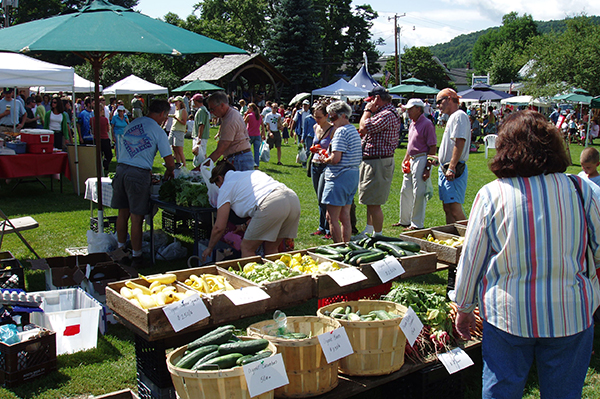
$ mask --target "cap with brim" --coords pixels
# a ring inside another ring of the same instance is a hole
[[[192,98],[193,101],[202,101],[203,99],[204,98],[202,94],[195,94]]]
[[[374,100],[377,95],[381,95],[389,92],[383,87],[381,86],[376,86],[368,93],[368,97],[365,100],[366,102]]]
[[[121,105],[120,104],[117,108],[117,111],[125,111],[125,107]]]
[[[411,99],[410,99],[404,107],[405,109],[409,109],[415,106],[423,107],[425,106],[424,102],[421,99],[415,98]]]
[[[306,99],[301,103],[304,105],[310,105],[310,101]]]
[[[176,96],[173,100],[173,102],[177,102],[179,101],[184,102],[184,100],[182,96]]]

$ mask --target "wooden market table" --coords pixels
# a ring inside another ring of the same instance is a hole
[[[68,154],[65,152],[56,152],[47,154],[28,154],[4,155],[0,156],[0,179],[18,179],[17,183],[12,189],[19,185],[25,178],[33,178],[45,187],[45,184],[38,178],[42,176],[63,175],[68,179],[71,180],[71,174],[69,166]],[[60,189],[62,194],[62,177],[60,180]],[[51,191],[53,188],[53,180],[51,176]]]

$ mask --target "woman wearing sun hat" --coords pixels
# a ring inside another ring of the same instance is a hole
[[[170,131],[169,138],[169,143],[171,144],[176,164],[178,163],[185,167],[186,167],[186,162],[183,150],[185,133],[186,131],[186,126],[188,115],[186,110],[184,101],[182,96],[176,96],[174,100],[176,107],[175,113],[172,115],[173,119],[173,124]]]

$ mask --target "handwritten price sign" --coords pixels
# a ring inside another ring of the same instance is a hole
[[[423,328],[423,324],[422,323],[414,311],[410,306],[407,311],[399,325],[404,334],[409,342],[410,346],[413,346],[418,336]]]
[[[470,366],[474,364],[472,360],[463,349],[457,347],[450,351],[442,354],[439,354],[438,357],[449,373],[452,374]]]
[[[328,363],[331,363],[354,353],[354,351],[344,327],[341,327],[337,329],[317,336],[322,349]]]
[[[379,277],[383,284],[399,276],[405,272],[405,271],[399,261],[395,257],[391,256],[386,256],[385,258],[372,264],[372,267]]]
[[[289,380],[287,376],[283,359],[281,354],[276,354],[276,355],[251,363],[242,366],[245,376],[250,396],[253,397],[280,387],[289,384]]]
[[[187,297],[182,300],[165,306],[163,310],[175,332],[178,332],[210,316],[210,314],[203,301],[196,292],[194,294]]]
[[[368,279],[361,271],[354,267],[347,267],[331,272],[326,273],[341,287],[349,285],[358,282]]]
[[[238,306],[259,301],[271,298],[267,293],[258,287],[245,287],[236,290],[224,291],[224,295],[226,295],[234,304],[234,305]]]

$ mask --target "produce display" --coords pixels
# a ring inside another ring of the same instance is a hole
[[[233,290],[235,289],[230,283],[225,276],[220,275],[206,274],[202,274],[199,276],[192,274],[184,281],[185,285],[197,291],[201,294],[208,294],[217,293],[223,291]]]
[[[168,273],[151,276],[139,276],[151,285],[147,286],[128,280],[124,282],[125,286],[120,288],[120,295],[143,309],[149,309],[158,306],[162,306],[177,301],[181,300],[194,293],[192,291],[178,292],[176,286],[172,285],[176,280],[176,275]]]
[[[180,206],[193,207],[199,207],[206,208],[210,207],[208,196],[208,190],[205,184],[201,182],[195,182],[190,178],[181,177],[183,178],[172,179],[167,181],[162,184],[159,190],[159,199],[166,202],[173,202]]]
[[[443,245],[449,246],[452,247],[457,247],[463,245],[464,241],[464,237],[451,237],[447,239],[443,240],[437,239],[431,234],[429,234],[425,239],[428,241]]]
[[[262,263],[252,262],[245,265],[239,269],[234,269],[233,267],[229,267],[229,271],[258,284],[262,283],[275,281],[303,274],[299,271],[288,268],[284,262],[280,260],[275,261]]]
[[[241,341],[234,333],[235,327],[232,325],[226,325],[218,328],[191,342],[187,345],[187,349],[184,355],[175,365],[177,367],[196,371],[220,370],[233,368],[264,359],[272,355],[272,351],[266,349],[269,343],[266,339],[256,339]]]
[[[293,255],[287,254],[282,255],[279,260],[291,269],[304,274],[321,274],[340,269],[340,266],[335,262],[325,262],[319,263],[309,255],[297,253]]]
[[[336,261],[342,261],[351,265],[356,266],[375,262],[384,258],[385,256],[390,255],[399,258],[416,255],[421,249],[418,244],[404,241],[400,238],[383,236],[374,236],[361,239],[361,240],[348,242],[346,246],[320,246],[315,249],[315,253]]]
[[[401,315],[393,313],[388,312],[384,310],[371,310],[368,314],[362,315],[360,310],[353,311],[353,307],[346,305],[348,306],[340,306],[331,311],[325,311],[322,313],[326,316],[332,317],[338,319],[352,321],[365,321],[388,320],[401,317]]]

